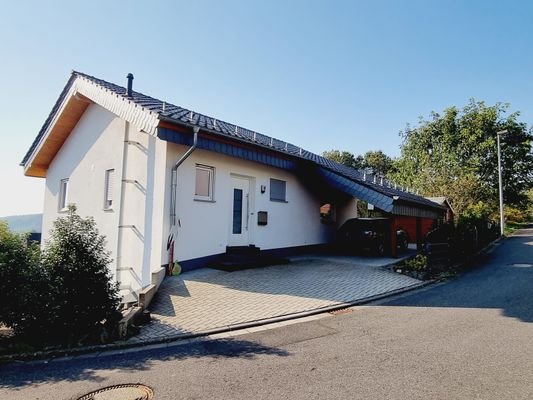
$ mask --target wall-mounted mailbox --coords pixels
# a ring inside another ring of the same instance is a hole
[[[258,221],[258,225],[260,226],[264,226],[267,225],[268,219],[268,212],[264,211],[259,211],[257,214]]]

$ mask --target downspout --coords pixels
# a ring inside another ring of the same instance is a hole
[[[116,263],[116,278],[118,282],[120,272],[122,265],[122,245],[124,218],[125,210],[124,210],[126,186],[126,175],[128,152],[130,124],[128,121],[125,121],[124,128],[124,134],[123,151],[122,160],[121,177],[120,184],[121,182],[120,199],[119,207],[118,230],[117,244]]]
[[[178,159],[172,168],[171,175],[171,195],[170,216],[171,230],[176,225],[176,221],[177,195],[176,191],[177,189],[177,171],[179,167],[190,155],[197,147],[198,139],[198,134],[200,129],[197,127],[193,127],[193,133],[194,133],[192,146]]]

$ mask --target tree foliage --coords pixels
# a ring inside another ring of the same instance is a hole
[[[354,154],[348,151],[331,150],[329,151],[325,151],[322,155],[326,158],[336,162],[356,169],[359,169],[363,167],[363,157],[359,156],[355,157]]]
[[[363,158],[363,168],[369,168],[373,174],[384,176],[387,175],[393,164],[393,160],[388,156],[380,150],[375,151],[370,151],[366,152]]]
[[[372,173],[385,176],[391,168],[394,161],[380,150],[374,151],[369,151],[362,155],[355,156],[354,154],[348,151],[331,150],[329,151],[325,151],[322,155],[326,158],[344,165],[357,169],[370,169]]]
[[[49,280],[45,272],[39,265],[39,246],[35,243],[28,243],[27,235],[15,233],[10,231],[6,222],[0,220],[0,322],[14,329],[17,334],[33,330],[37,323],[41,309],[46,309],[48,304]]]
[[[403,140],[400,157],[394,162],[390,177],[400,184],[417,189],[426,196],[439,196],[444,195],[450,198],[457,212],[461,214],[473,207],[483,209],[482,203],[494,210],[497,205],[498,191],[497,148],[496,144],[497,132],[504,130],[509,132],[501,137],[502,160],[505,200],[506,204],[523,206],[527,200],[526,191],[533,186],[533,156],[531,150],[531,143],[533,136],[525,123],[518,121],[519,112],[509,113],[509,105],[500,103],[488,107],[484,102],[472,100],[462,109],[452,107],[445,109],[442,114],[432,112],[429,119],[421,119],[416,127],[407,126],[400,134]]]
[[[105,321],[115,322],[121,316],[117,311],[119,300],[117,286],[113,282],[109,269],[110,261],[109,253],[105,249],[105,237],[99,234],[92,218],[82,218],[76,214],[75,206],[70,206],[67,216],[55,220],[50,239],[39,256],[39,246],[35,244],[28,244],[26,236],[10,232],[5,223],[0,222],[0,322],[12,328],[16,333],[27,341],[36,344],[51,343],[72,344],[92,335],[96,337],[100,335]]]

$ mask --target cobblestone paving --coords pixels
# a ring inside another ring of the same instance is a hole
[[[365,298],[420,284],[418,280],[386,270],[380,266],[393,260],[375,259],[375,260],[350,257],[311,257],[292,258],[290,264],[230,272],[208,269],[194,270],[175,277],[166,278],[150,307],[153,319],[151,323],[141,328],[140,334],[129,340],[134,342],[158,339],[183,334],[197,333],[216,328],[312,310]]]

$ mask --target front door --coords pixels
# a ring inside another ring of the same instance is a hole
[[[229,240],[229,246],[248,246],[250,237],[249,233],[250,211],[250,182],[249,178],[232,176],[231,204]]]

